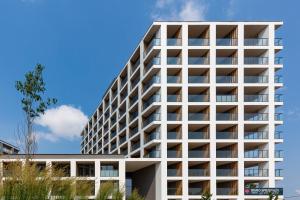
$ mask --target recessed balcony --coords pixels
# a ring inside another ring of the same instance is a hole
[[[188,64],[191,65],[208,65],[209,63],[209,58],[207,57],[188,57]]]
[[[190,131],[189,129],[188,135],[188,139],[209,139],[209,133],[204,131]]]
[[[275,150],[275,158],[283,158],[283,153],[285,152],[282,150]]]
[[[237,77],[235,76],[231,76],[227,75],[229,76],[216,76],[216,83],[237,83]]]
[[[269,44],[269,39],[267,38],[245,38],[244,41],[244,46],[268,46]]]
[[[219,121],[236,121],[238,119],[238,115],[235,113],[216,113],[216,120]]]
[[[103,177],[117,177],[119,176],[119,172],[117,164],[101,164],[100,176]]]
[[[202,168],[198,168],[192,167],[194,168],[189,168],[188,173],[189,176],[192,177],[204,177],[209,176],[209,169]]]
[[[216,134],[216,139],[237,139],[238,137],[238,136],[237,132],[231,131],[217,131]]]
[[[167,78],[167,83],[171,83],[176,84],[177,83],[181,83],[181,77],[176,75],[168,75]]]
[[[245,113],[244,116],[244,120],[247,121],[268,121],[269,118],[268,115],[269,117],[268,113]]]
[[[237,176],[237,171],[235,169],[225,168],[217,168],[216,171],[217,176],[223,176],[221,177],[230,176]]]
[[[252,150],[248,150],[244,152],[244,157],[247,158],[267,158],[269,157],[269,153],[268,150],[263,150],[256,149]]]
[[[167,38],[167,46],[181,46],[182,44],[182,39],[180,38]]]
[[[144,158],[160,158],[160,151],[158,150],[151,150],[147,152],[144,156]]]
[[[244,169],[244,176],[249,177],[268,177],[269,175],[269,170],[267,169],[253,169],[249,168],[251,169]]]
[[[237,100],[238,96],[234,94],[225,94],[219,95],[218,93],[216,96],[216,101],[219,102],[237,102]]]
[[[236,38],[217,38],[216,41],[216,46],[237,46],[238,42],[238,39]]]
[[[189,75],[188,80],[189,83],[197,84],[202,83],[209,83],[209,79],[208,76],[197,76]]]
[[[181,150],[168,149],[167,152],[167,157],[170,158],[181,158],[182,157],[182,153]]]
[[[237,65],[238,61],[237,57],[218,57],[220,56],[216,57],[216,64],[219,65]]]
[[[247,102],[268,102],[268,94],[245,94],[244,97],[244,101]]]
[[[216,152],[216,157],[219,158],[236,158],[237,156],[237,152],[233,150],[229,150],[217,149]]]
[[[182,64],[181,57],[174,57],[168,56],[167,59],[167,64],[170,65],[181,65]]]
[[[207,38],[189,38],[188,41],[188,45],[191,46],[209,46],[209,39]]]
[[[152,77],[151,80],[144,84],[143,88],[143,92],[147,91],[153,84],[159,84],[160,82],[160,77],[155,75],[155,76]]]
[[[150,133],[146,135],[145,134],[145,138],[144,141],[145,139],[145,144],[151,141],[155,140],[159,140],[160,138],[160,132],[158,131],[154,131]]]
[[[268,131],[247,131],[249,132],[245,132],[244,135],[244,139],[251,140],[264,139],[268,139]]]
[[[209,100],[209,95],[203,94],[189,94],[188,97],[188,101],[191,102],[208,102]]]
[[[170,102],[181,102],[181,95],[175,94],[168,94],[167,97],[167,101]]]
[[[152,103],[159,102],[161,101],[161,96],[158,94],[152,96],[143,103],[143,110],[144,110],[149,107]]]
[[[244,82],[247,83],[268,83],[268,76],[264,75],[259,75],[261,76],[244,76]]]
[[[188,113],[188,120],[191,121],[208,121],[209,119],[209,118],[208,114],[204,113],[190,113],[192,112]]]
[[[209,151],[208,150],[204,150],[198,149],[200,150],[196,149],[190,149],[189,148],[188,153],[189,158],[208,158],[209,154]]]
[[[144,74],[146,74],[152,67],[152,66],[156,65],[160,65],[161,63],[161,58],[159,57],[153,57],[149,62],[145,63]]]
[[[283,46],[283,39],[281,38],[275,38],[274,41],[274,46]]]
[[[251,65],[268,65],[269,61],[269,58],[267,57],[244,57],[244,64]]]
[[[152,114],[148,116],[148,117],[144,119],[143,124],[144,127],[151,123],[155,121],[160,121],[161,120],[160,115],[161,117],[160,113],[152,113]]]

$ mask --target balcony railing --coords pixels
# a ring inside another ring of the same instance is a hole
[[[132,146],[131,150],[134,151],[140,147],[140,142],[139,141],[133,144],[132,144],[131,148]]]
[[[282,113],[275,113],[275,116],[274,117],[276,121],[282,121],[283,120]]]
[[[268,94],[256,94],[258,95],[254,94],[256,95],[244,95],[244,101],[247,102],[268,102]]]
[[[205,150],[188,150],[188,154],[189,158],[208,158],[209,152]]]
[[[170,65],[181,65],[181,58],[179,57],[167,57],[167,64]]]
[[[139,59],[135,61],[136,62],[132,64],[131,73],[132,75],[134,71],[135,73],[135,71],[138,67],[140,64],[140,59]]]
[[[160,77],[158,76],[153,76],[151,80],[146,84],[144,85],[143,90],[144,92],[148,90],[147,89],[151,87],[153,84],[157,84],[160,83]]]
[[[259,150],[255,149],[257,150],[253,150],[245,151],[244,153],[244,157],[247,158],[268,158],[269,154],[268,150]]]
[[[100,172],[100,176],[103,177],[118,177],[119,175],[119,171],[117,170],[101,170]]]
[[[237,80],[236,76],[216,76],[216,83],[236,83],[237,81]]]
[[[188,64],[191,65],[208,65],[209,63],[209,61],[208,57],[188,57]]]
[[[180,135],[182,135],[178,132],[174,131],[168,131],[167,134],[167,139],[180,139],[181,138]]]
[[[283,177],[283,169],[275,169],[275,177]]]
[[[267,177],[269,174],[269,170],[267,169],[244,169],[244,176],[249,177]]]
[[[277,46],[283,46],[283,39],[281,38],[275,38],[274,41],[274,45]]]
[[[232,188],[219,188],[218,186],[217,191],[217,195],[236,195],[237,193],[236,189]]]
[[[167,113],[167,120],[170,121],[181,121],[182,117],[181,113]]]
[[[263,76],[245,76],[244,78],[244,82],[247,83],[268,83],[268,76],[267,76],[261,75]]]
[[[154,46],[160,46],[161,45],[161,41],[160,38],[153,38],[148,45],[144,52],[144,56],[145,56],[151,51]]]
[[[161,117],[160,113],[155,113],[153,114],[152,114],[149,116],[144,120],[143,125],[144,127],[151,123],[155,121],[160,121],[161,120],[160,115]]]
[[[167,97],[167,101],[170,102],[181,102],[181,95],[173,94],[168,94]]]
[[[282,131],[276,131],[274,137],[276,139],[283,139]]]
[[[150,151],[143,156],[146,158],[160,158],[160,151],[156,150],[151,150],[153,151]]]
[[[238,61],[236,57],[216,57],[216,64],[221,65],[234,65],[238,64],[237,60]]]
[[[237,95],[216,95],[216,101],[219,102],[236,102],[237,100]]]
[[[219,46],[237,46],[238,42],[238,39],[236,38],[217,38],[216,41],[216,45]]]
[[[181,80],[180,76],[176,76],[168,75],[167,78],[167,83],[180,83],[181,81]]]
[[[283,158],[283,150],[275,150],[275,158]]]
[[[168,187],[167,190],[167,194],[170,195],[180,195],[181,193],[181,189],[179,188],[173,187],[175,188],[171,187]]]
[[[275,102],[283,102],[283,95],[281,94],[275,94],[275,100],[274,98]]]
[[[219,158],[233,158],[237,157],[237,153],[235,151],[229,150],[216,150],[216,157]]]
[[[167,157],[170,158],[181,158],[181,154],[182,154],[180,150],[167,150]]]
[[[244,120],[247,121],[267,121],[268,119],[268,113],[245,113],[244,116]]]
[[[119,139],[119,145],[123,144],[127,139],[126,140],[126,136],[125,136]]]
[[[194,176],[202,177],[203,176],[209,176],[209,171],[208,169],[204,169],[198,168],[200,169],[192,168],[191,170],[191,167],[188,171],[188,175],[193,177]]]
[[[150,67],[151,69],[153,65],[160,65],[160,61],[161,61],[160,57],[154,57],[150,62],[146,64],[144,70],[144,74],[149,71]]]
[[[167,171],[167,176],[172,177],[177,176],[181,176],[180,170],[175,168],[168,168]]]
[[[216,113],[216,120],[219,121],[236,121],[238,119],[238,115],[235,113]]]
[[[155,95],[151,96],[145,103],[144,101],[143,108],[144,110],[149,107],[152,103],[156,102],[160,102],[161,96],[159,95]]]
[[[145,137],[145,144],[153,140],[159,140],[160,138],[160,132],[158,132],[156,131],[151,133]]]
[[[189,94],[188,97],[188,101],[191,102],[208,102],[209,100],[209,96],[207,95],[199,95],[193,94],[195,95]]]
[[[208,114],[202,113],[188,113],[188,120],[191,121],[205,121],[209,120]]]
[[[131,112],[129,118],[130,122],[137,118],[137,117],[139,113],[137,112],[133,112],[132,114]]]
[[[283,195],[283,188],[245,188],[244,193],[246,195],[269,195],[271,193],[281,195]]]
[[[131,138],[133,136],[138,132],[138,126],[135,127],[130,129],[129,133]]]
[[[249,64],[249,65],[253,64],[258,65],[267,65],[269,61],[268,62],[268,57],[244,57],[244,64]]]
[[[268,139],[268,132],[266,131],[258,131],[254,132],[245,132],[244,135],[244,139],[248,139],[249,141],[249,139],[253,140],[254,138],[254,140],[259,139]]]
[[[281,64],[279,65],[283,64],[283,58],[281,57],[275,57],[274,62],[274,64]]]
[[[198,131],[189,131],[188,134],[188,139],[209,139],[208,135],[210,134],[208,132]]]
[[[208,76],[189,76],[188,78],[188,82],[191,83],[208,83],[209,81],[209,80]]]
[[[268,46],[269,44],[268,45],[269,41],[268,38],[245,38],[244,41],[244,46]]]
[[[204,190],[202,189],[204,188],[198,187],[189,187],[188,190],[188,194],[191,195],[202,195]]]
[[[191,46],[209,46],[209,39],[207,38],[189,38],[188,41],[188,45]]]
[[[216,169],[217,175],[218,176],[237,176],[237,174],[236,170],[232,169],[228,169],[224,168],[225,169]]]
[[[167,38],[167,46],[181,46],[182,44],[182,39],[180,38]]]
[[[237,132],[231,132],[220,131],[216,132],[216,139],[237,139],[238,137],[238,136]]]
[[[282,76],[280,75],[276,75],[274,79],[274,82],[277,83],[283,83]]]

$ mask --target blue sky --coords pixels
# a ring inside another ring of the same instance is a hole
[[[284,20],[284,25],[278,33],[277,37],[283,37],[285,49],[281,55],[285,61],[284,70],[280,73],[284,76],[285,86],[283,90],[285,102],[284,113],[285,120],[284,131],[285,142],[282,147],[285,151],[285,179],[284,183],[286,196],[290,196],[300,192],[300,158],[297,154],[300,150],[300,136],[298,127],[300,120],[300,84],[298,84],[300,69],[297,64],[299,52],[300,16],[298,9],[300,5],[300,1],[264,0],[133,0],[111,0],[107,1],[91,0],[0,0],[0,134],[0,138],[15,143],[16,138],[14,133],[17,127],[22,121],[23,116],[19,102],[19,97],[14,87],[15,80],[22,79],[24,73],[31,69],[38,62],[46,65],[45,78],[49,96],[56,97],[59,101],[57,107],[49,111],[44,119],[40,120],[40,124],[44,126],[40,131],[44,134],[39,141],[39,153],[78,153],[80,140],[76,131],[81,128],[73,124],[82,124],[89,115],[93,112],[110,82],[121,69],[145,32],[154,19],[179,20],[189,19],[216,20]],[[64,122],[66,116],[77,116]],[[55,115],[56,120],[48,120]]]

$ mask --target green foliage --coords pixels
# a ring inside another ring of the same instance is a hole
[[[134,189],[132,193],[127,199],[128,200],[143,200],[145,199],[141,196],[139,194],[137,189]]]
[[[202,194],[201,200],[211,200],[212,194],[211,194],[207,192],[206,192]]]
[[[114,190],[114,186],[113,182],[104,182],[106,183],[101,183],[100,186],[98,193],[96,197],[96,200],[107,200],[112,194]]]
[[[271,200],[278,200],[279,198],[279,194],[278,193],[270,192],[268,194],[268,199]]]

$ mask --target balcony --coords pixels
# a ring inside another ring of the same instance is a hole
[[[252,95],[244,95],[244,101],[247,102],[268,102],[268,94],[257,94]]]
[[[182,117],[181,113],[167,113],[167,120],[170,121],[181,121]]]
[[[202,195],[204,190],[202,189],[204,188],[198,187],[189,187],[188,190],[188,194],[191,195]]]
[[[237,156],[235,151],[229,150],[216,150],[216,157],[219,158],[236,158]]]
[[[208,132],[198,131],[189,131],[188,134],[188,139],[206,139],[210,138],[208,136]]]
[[[151,132],[150,134],[145,137],[145,144],[153,140],[159,140],[160,138],[160,132],[156,131],[155,132]]]
[[[237,132],[231,132],[221,131],[217,131],[216,134],[216,139],[237,139],[238,137],[238,136]]]
[[[236,61],[238,61],[236,57],[216,57],[216,64],[219,65],[237,65],[238,62]]]
[[[152,114],[149,116],[144,120],[143,125],[144,127],[151,123],[155,121],[160,121],[161,120],[160,115],[161,117],[160,113],[155,113],[153,114]]]
[[[191,46],[209,46],[209,39],[207,38],[189,38],[188,41],[188,45]]]
[[[144,157],[147,158],[160,158],[160,151],[156,150],[152,150],[150,151],[146,154],[145,155]]]
[[[244,139],[251,140],[264,139],[268,139],[268,132],[266,131],[257,131],[255,132],[245,132],[244,137]]]
[[[181,81],[181,80],[180,76],[174,76],[168,75],[167,78],[167,83],[180,83]]]
[[[244,41],[244,46],[268,46],[269,44],[269,39],[267,38],[245,38]]]
[[[275,158],[283,158],[283,150],[275,150]]]
[[[189,76],[188,79],[188,83],[192,83],[196,84],[203,83],[209,83],[208,78],[208,76]]]
[[[283,177],[283,169],[275,169],[275,177]]]
[[[281,75],[275,75],[274,82],[277,83],[283,83],[283,80]]]
[[[181,158],[182,157],[181,154],[182,154],[180,150],[167,150],[167,157],[170,158]]]
[[[262,76],[245,76],[244,78],[244,82],[247,83],[268,83],[268,76],[260,75]]]
[[[268,121],[268,113],[245,113],[244,116],[244,120],[247,121]]]
[[[225,168],[223,169],[216,169],[216,172],[217,176],[224,176],[222,177],[227,176],[237,176],[236,170],[232,169],[229,169]]]
[[[188,173],[189,176],[192,177],[196,177],[194,176],[198,177],[202,177],[209,176],[209,171],[208,169],[204,169],[198,168],[200,169],[194,168],[189,168]]]
[[[131,151],[134,151],[138,149],[139,147],[140,149],[140,142],[139,141],[131,145]]]
[[[274,137],[276,139],[283,139],[282,132],[283,131],[276,131]]]
[[[135,73],[135,71],[138,67],[140,64],[140,60],[138,57],[138,60],[134,61],[136,62],[132,64],[132,68],[131,73],[132,75],[134,71]]]
[[[161,41],[160,38],[153,38],[148,45],[144,52],[144,57],[151,51],[154,46],[160,46],[161,45]]]
[[[268,62],[268,57],[244,57],[244,64],[253,65],[267,65],[269,61]]]
[[[247,158],[268,158],[269,154],[268,150],[259,150],[255,149],[257,150],[249,150],[244,152],[244,157]]]
[[[179,57],[167,57],[167,64],[170,65],[181,65],[181,58]]]
[[[274,64],[281,65],[283,64],[283,58],[281,57],[275,57],[274,62]]]
[[[173,168],[168,168],[167,171],[167,176],[172,177],[181,176],[181,171],[179,169]]]
[[[281,94],[275,94],[275,99],[274,97],[275,102],[283,102],[283,95]]]
[[[277,46],[283,46],[283,39],[281,38],[275,38],[274,41],[274,45]]]
[[[126,136],[122,137],[119,139],[119,145],[123,144],[126,140]]]
[[[208,156],[209,152],[205,150],[189,150],[188,153],[189,158],[208,158]]]
[[[168,187],[167,190],[167,194],[170,195],[180,195],[181,193],[181,189],[180,188],[172,187]]]
[[[236,195],[237,193],[235,189],[233,188],[219,188],[218,186],[217,191],[217,195]]]
[[[237,46],[238,42],[238,39],[236,38],[217,38],[216,41],[216,46]]]
[[[202,113],[188,113],[188,120],[191,121],[208,121],[208,114]]]
[[[275,113],[275,116],[274,117],[276,121],[282,121],[283,120],[282,113]]]
[[[268,177],[269,175],[269,170],[267,169],[244,169],[244,176],[249,177]]]
[[[236,76],[216,76],[216,83],[236,83],[237,81]]]
[[[173,94],[168,94],[167,97],[167,101],[170,102],[181,102],[181,95]]]
[[[121,80],[121,83],[120,88],[123,88],[127,82],[127,81],[128,80],[126,76],[125,78]]]
[[[148,90],[153,84],[159,84],[160,82],[160,77],[158,76],[153,76],[149,82],[146,82],[148,83],[144,85],[143,90],[144,92]]]
[[[219,102],[237,102],[237,95],[216,95],[216,101]]]
[[[209,100],[209,96],[207,95],[203,95],[189,94],[188,97],[188,101],[191,102],[208,102]]]
[[[160,57],[154,57],[150,62],[145,65],[144,74],[149,71],[150,67],[151,69],[153,65],[160,65],[160,61],[161,61]]]
[[[138,126],[137,126],[133,128],[130,128],[129,132],[130,136],[131,137],[135,135],[138,131]]]
[[[148,100],[144,102],[143,106],[143,110],[144,110],[149,107],[152,103],[159,102],[160,102],[161,96],[159,95],[154,95],[152,96],[148,99]]]
[[[209,61],[208,57],[188,57],[188,64],[191,65],[208,65],[209,63]]]
[[[167,46],[181,46],[182,44],[182,39],[180,38],[167,38]]]
[[[134,119],[136,119],[139,113],[137,112],[133,112],[134,113],[130,113],[129,119],[131,123]]]
[[[167,139],[180,139],[181,138],[181,134],[179,132],[173,131],[168,131],[167,134]]]
[[[219,121],[236,121],[238,119],[238,115],[235,113],[216,113],[216,120]]]
[[[101,177],[118,177],[119,175],[119,171],[117,170],[110,169],[112,170],[108,169],[101,169],[100,174]]]

